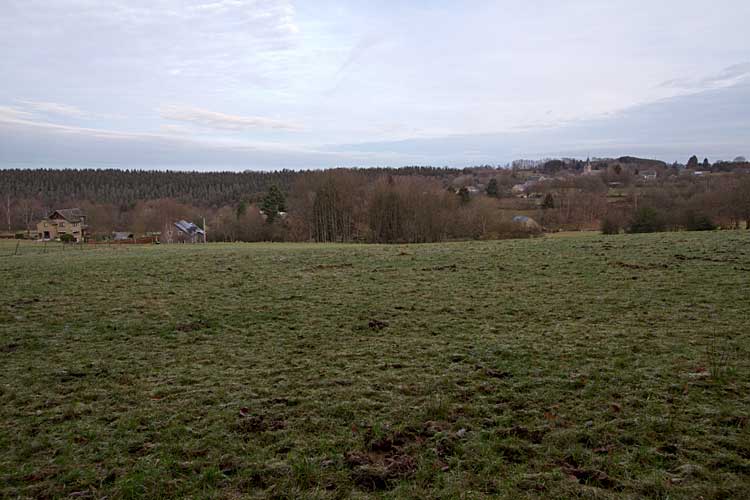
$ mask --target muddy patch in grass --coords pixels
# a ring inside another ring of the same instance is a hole
[[[5,353],[11,353],[16,351],[20,346],[20,344],[15,342],[11,342],[11,343],[4,344],[4,345],[0,347],[0,352]]]
[[[350,451],[344,454],[345,462],[349,469],[352,480],[359,488],[368,491],[388,490],[392,488],[398,480],[407,479],[413,476],[418,467],[418,455],[428,448],[437,453],[438,463],[444,465],[443,470],[448,470],[445,461],[454,454],[459,441],[466,433],[466,429],[462,429],[455,433],[450,432],[451,424],[445,421],[427,421],[420,425],[408,427],[401,431],[382,434],[376,433],[371,426],[363,430],[364,449]]]
[[[437,266],[422,268],[421,270],[425,272],[430,271],[455,271],[459,270],[456,264],[448,264],[450,265],[445,265]]]
[[[396,480],[411,477],[416,470],[417,464],[415,458],[408,454],[403,453],[397,449],[388,451],[350,452],[345,453],[345,462],[351,470],[351,478],[357,486],[365,490],[371,491],[384,490],[392,488]]]
[[[496,434],[501,437],[515,437],[522,440],[528,441],[535,444],[540,444],[547,433],[549,433],[551,429],[548,427],[540,427],[531,429],[520,425],[507,428],[497,429]]]
[[[736,263],[738,259],[734,258],[727,258],[725,259],[703,256],[687,255],[679,254],[675,254],[674,258],[681,261],[687,261],[694,260],[706,262],[721,263]]]
[[[350,263],[341,263],[337,264],[320,264],[312,267],[309,271],[331,270],[352,268],[354,264]]]
[[[14,308],[23,308],[40,302],[40,299],[36,297],[32,298],[26,299],[20,299],[16,301],[9,304],[9,307]]]
[[[610,265],[627,269],[642,270],[647,270],[668,269],[669,265],[665,263],[659,264],[640,264],[620,261],[610,262]]]
[[[611,477],[603,471],[595,469],[578,466],[574,461],[564,461],[559,464],[562,472],[572,479],[583,485],[612,490],[617,490],[622,488],[620,483]]]
[[[382,330],[388,326],[388,322],[376,319],[371,319],[368,323],[368,327],[369,329],[377,331]]]
[[[276,431],[285,429],[287,425],[286,419],[271,417],[267,415],[253,412],[247,408],[241,408],[238,413],[237,418],[232,428],[236,432],[244,435],[260,433],[268,431]]]
[[[497,370],[479,365],[475,365],[475,370],[479,371],[489,378],[502,379],[510,378],[514,375],[510,372],[505,370]]]
[[[198,331],[209,328],[210,326],[209,322],[205,320],[201,319],[199,320],[191,321],[178,324],[175,328],[176,332],[186,333]]]
[[[615,489],[618,485],[617,481],[614,480],[608,476],[605,472],[593,469],[582,469],[571,467],[563,467],[562,471],[575,479],[580,483],[589,486],[593,486],[606,489]]]

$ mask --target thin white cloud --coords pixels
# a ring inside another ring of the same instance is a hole
[[[386,40],[385,36],[381,34],[377,34],[373,33],[363,37],[350,50],[347,58],[338,70],[337,75],[340,75],[344,73],[354,64],[361,59],[366,52]]]
[[[377,157],[379,164],[387,164],[388,153],[379,155],[329,151],[303,146],[288,145],[283,143],[205,139],[167,133],[150,133],[128,132],[55,124],[13,115],[9,113],[7,117],[0,111],[0,166],[97,166],[122,167],[136,165],[149,168],[169,168],[184,169],[219,168],[240,169],[313,168],[370,163]],[[34,150],[28,150],[29,141],[34,143]]]
[[[74,106],[61,103],[25,100],[20,102],[26,107],[42,113],[70,117],[80,118],[88,116],[87,113]]]
[[[282,34],[295,34],[300,31],[295,19],[295,9],[288,0],[220,0],[218,1],[204,2],[188,7],[185,12],[189,15],[196,15],[203,18],[207,15],[229,15],[238,16],[242,23],[251,24],[261,24],[270,30]]]
[[[157,138],[158,134],[135,133],[127,132],[120,132],[101,129],[64,125],[42,121],[38,121],[34,116],[29,114],[18,116],[8,115],[4,115],[0,111],[0,123],[18,129],[22,129],[42,131],[53,131],[57,133],[94,137],[106,137],[114,139],[125,139],[149,136]]]
[[[747,61],[729,66],[714,74],[700,77],[679,78],[671,79],[661,83],[660,87],[694,91],[699,91],[716,88],[721,88],[735,85],[746,78],[750,77],[750,61]]]
[[[193,131],[188,128],[177,125],[164,125],[160,127],[160,133],[120,131],[98,128],[59,124],[37,119],[34,115],[22,112],[17,113],[11,108],[0,106],[0,123],[10,127],[6,130],[31,130],[44,131],[59,134],[73,135],[88,138],[103,138],[115,140],[145,140],[143,139],[178,141],[186,143],[200,144],[217,148],[252,149],[262,147],[270,149],[280,149],[304,151],[308,151],[308,149],[289,146],[273,143],[258,143],[245,141],[207,140],[196,138],[190,135]]]
[[[194,133],[194,130],[189,127],[184,126],[180,125],[168,124],[162,124],[159,129],[162,133],[166,134],[175,135],[188,135]]]
[[[159,109],[161,117],[168,120],[186,122],[212,129],[237,131],[251,129],[269,129],[293,131],[302,130],[301,126],[296,123],[257,116],[238,116],[192,107],[171,105],[163,106]]]
[[[704,79],[704,82],[713,86],[723,87],[733,85],[739,81],[749,76],[750,76],[750,61],[729,66],[717,74]]]
[[[0,106],[0,121],[13,121],[32,117],[32,114],[26,111],[10,106]]]

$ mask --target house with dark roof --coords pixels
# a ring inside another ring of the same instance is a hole
[[[78,208],[68,208],[55,210],[37,224],[38,238],[43,241],[56,240],[67,234],[72,236],[75,242],[81,242],[85,240],[87,228],[85,214]]]
[[[174,226],[177,230],[177,232],[175,240],[179,242],[187,242],[192,243],[205,242],[205,231],[194,223],[184,220],[180,220],[174,223]]]

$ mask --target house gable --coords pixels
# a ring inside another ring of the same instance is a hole
[[[49,219],[54,220],[59,220],[63,219],[71,223],[78,223],[82,221],[85,217],[81,210],[78,208],[74,208],[70,209],[62,209],[56,210],[50,214]]]

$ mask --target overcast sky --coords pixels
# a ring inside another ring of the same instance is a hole
[[[692,153],[714,159],[750,156],[750,2],[744,0],[616,1],[436,1],[147,0],[0,0],[0,167],[86,167],[216,169],[258,169],[368,166],[501,164],[516,158],[635,154],[685,162]]]

